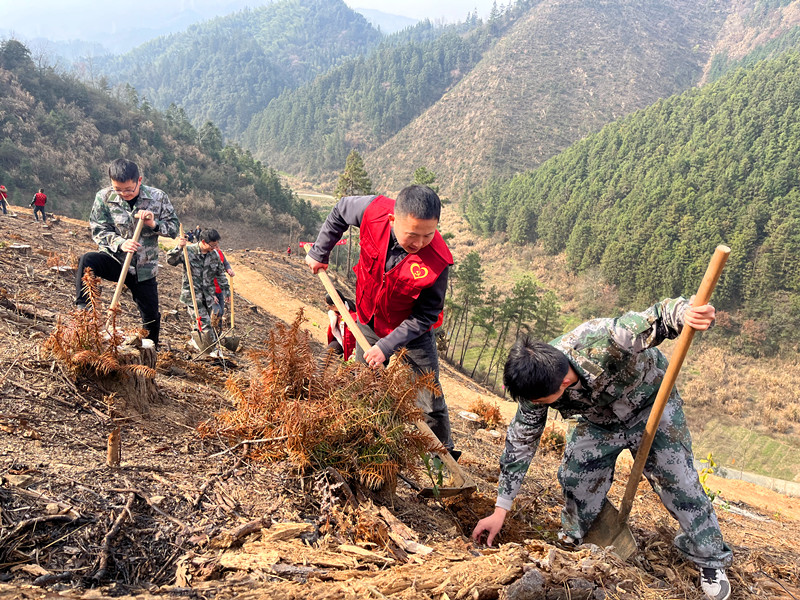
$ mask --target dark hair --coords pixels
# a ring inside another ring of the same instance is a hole
[[[113,161],[109,164],[108,171],[109,178],[114,181],[122,183],[129,181],[138,180],[140,174],[137,164],[129,160],[120,158]]]
[[[434,219],[439,220],[441,212],[441,202],[437,194],[432,189],[427,186],[421,185],[410,185],[405,188],[399,193],[395,202],[395,213],[402,216],[410,216],[418,219],[425,220]]]
[[[341,290],[337,288],[336,291],[339,296],[350,311],[354,311],[356,309],[355,304],[351,299],[346,296]],[[334,302],[330,294],[326,294],[325,301],[327,305],[334,305]]]
[[[554,347],[544,342],[532,340],[528,336],[523,336],[516,341],[509,352],[507,360],[505,364],[503,382],[512,397],[516,399],[535,400],[556,393],[560,387],[569,369],[569,361],[563,353]]]
[[[43,193],[44,191],[43,187],[42,189],[41,187],[39,190],[39,193]]]
[[[211,243],[219,241],[221,237],[217,230],[212,228],[201,231],[199,238],[202,241],[206,243]]]

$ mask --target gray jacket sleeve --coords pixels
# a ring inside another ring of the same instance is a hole
[[[341,198],[326,219],[314,244],[308,254],[316,261],[327,264],[331,252],[349,226],[355,226],[360,227],[364,212],[369,205],[377,196],[350,196]]]

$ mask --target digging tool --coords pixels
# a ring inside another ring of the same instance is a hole
[[[119,302],[119,298],[135,252],[127,252],[122,268],[109,309],[112,314],[118,308]],[[143,219],[139,218],[131,241],[138,242],[144,223]]]
[[[209,353],[211,349],[216,343],[216,335],[212,332],[203,333],[202,328],[202,323],[197,304],[190,263],[186,246],[184,244],[183,253],[187,276],[197,323],[197,331],[192,332],[192,339],[200,350],[205,353]],[[181,223],[179,234],[182,239],[184,236],[184,231]]]
[[[238,350],[240,343],[240,338],[234,335],[233,336],[234,328],[234,296],[233,277],[228,276],[230,291],[230,311],[231,319],[230,334],[223,337],[220,341],[225,348],[232,351]]]
[[[442,445],[430,428],[423,420],[419,420],[414,423],[418,430],[436,446],[443,448],[433,452],[448,469],[451,479],[446,486],[430,487],[422,488],[418,493],[424,497],[449,497],[459,495],[469,495],[476,490],[476,483],[467,473],[463,471],[456,461]],[[357,342],[364,352],[368,351],[371,346],[361,330],[352,317],[349,310],[340,297],[324,268],[316,272],[345,322],[355,337]],[[304,248],[307,254],[311,247],[311,244],[305,244]]]
[[[636,453],[635,459],[619,511],[606,499],[602,510],[585,537],[583,541],[603,547],[614,546],[615,552],[625,560],[636,552],[637,546],[627,522],[640,479],[663,413],[681,367],[693,338],[695,331],[691,326],[685,325],[680,335],[661,384],[647,422],[640,446]],[[693,301],[693,306],[701,306],[707,304],[730,253],[730,248],[720,244],[716,249]]]

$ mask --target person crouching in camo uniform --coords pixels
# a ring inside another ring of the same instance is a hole
[[[593,319],[547,344],[523,337],[513,345],[504,369],[504,384],[520,406],[508,428],[505,449],[501,457],[497,500],[494,513],[478,522],[471,536],[476,540],[486,531],[489,546],[500,529],[536,452],[550,407],[578,422],[569,434],[558,476],[565,500],[560,540],[578,545],[600,513],[611,485],[617,456],[627,447],[634,455],[640,444],[651,409],[669,362],[656,347],[664,340],[678,337],[685,323],[697,330],[707,330],[713,322],[716,310],[710,304],[693,308],[685,298],[666,299],[642,312],[629,312],[617,318]],[[674,542],[678,550],[699,567],[701,588],[708,599],[725,600],[730,596],[730,585],[725,570],[732,562],[732,551],[723,540],[716,515],[694,467],[691,440],[678,391],[674,388],[669,398],[644,469],[645,476],[681,529]]]
[[[230,295],[230,287],[225,276],[225,268],[219,255],[215,250],[219,248],[220,234],[214,229],[207,229],[202,231],[198,242],[194,244],[188,244],[185,236],[178,239],[178,245],[167,253],[167,263],[174,266],[184,263],[183,248],[186,247],[191,268],[191,272],[202,332],[214,332],[211,321],[211,317],[215,306],[219,301],[216,295],[215,279],[221,289],[224,296],[224,301],[229,301]],[[180,302],[187,306],[188,311],[196,324],[198,315],[195,315],[188,277],[184,269]],[[191,340],[192,345],[196,347],[195,340]]]

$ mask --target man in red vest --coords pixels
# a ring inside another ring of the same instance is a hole
[[[6,188],[4,185],[0,185],[0,207],[2,207],[3,214],[7,214],[7,203],[8,193]]]
[[[356,359],[376,368],[386,364],[393,353],[404,346],[407,350],[406,360],[416,373],[434,372],[439,390],[438,353],[433,329],[440,325],[452,256],[437,228],[441,209],[440,198],[428,186],[412,185],[403,189],[395,200],[382,196],[357,196],[343,197],[329,214],[313,246],[306,257],[306,262],[314,273],[327,268],[329,256],[336,243],[351,224],[360,228],[360,257],[354,269],[357,275],[356,304],[359,327],[372,345],[366,353],[356,348]],[[426,421],[443,445],[456,457],[461,452],[454,452],[447,406],[441,392],[436,395],[424,392],[416,401],[426,416]]]
[[[43,189],[39,189],[39,190],[34,196],[30,204],[30,206],[34,207],[33,215],[36,221],[39,221],[37,213],[40,212],[42,216],[42,222],[46,224],[46,219],[45,206],[47,201],[47,197]]]

